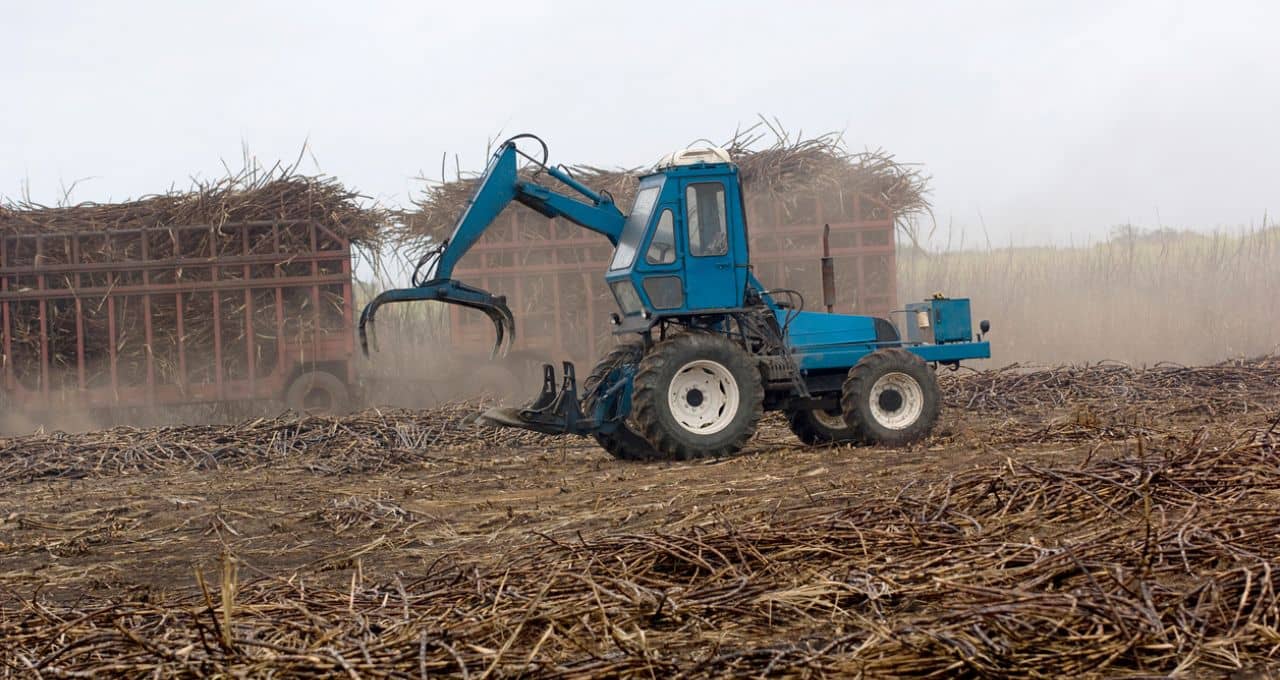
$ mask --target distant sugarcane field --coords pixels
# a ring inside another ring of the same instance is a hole
[[[972,297],[976,316],[992,319],[993,362],[1047,364],[1112,360],[1134,363],[1176,362],[1186,364],[1210,362],[1226,357],[1250,357],[1278,351],[1280,338],[1280,228],[1271,226],[1233,231],[1211,232],[1116,228],[1109,239],[1093,245],[1070,247],[1016,247],[928,252],[903,246],[899,252],[900,301],[921,299],[939,291]]]

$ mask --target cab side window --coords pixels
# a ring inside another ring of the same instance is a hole
[[[669,209],[664,209],[659,217],[650,245],[646,253],[646,263],[657,265],[673,264],[676,260],[673,212]]]
[[[723,184],[716,182],[692,183],[686,187],[687,223],[688,225],[690,254],[694,256],[718,256],[728,253],[726,216],[725,215],[725,190]]]

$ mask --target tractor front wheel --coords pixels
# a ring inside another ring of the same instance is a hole
[[[738,452],[753,435],[762,413],[763,387],[759,369],[743,349],[724,336],[701,332],[679,334],[659,343],[641,360],[634,382],[633,410],[638,431],[666,459],[685,460],[711,456],[718,457]]]
[[[920,357],[904,349],[891,348],[873,351],[851,368],[844,383],[841,403],[844,417],[868,443],[895,447],[906,446],[929,435],[939,415],[941,398],[934,373]]]

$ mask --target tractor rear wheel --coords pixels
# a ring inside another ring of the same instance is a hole
[[[800,409],[788,410],[786,414],[792,432],[806,445],[823,445],[837,443],[859,443],[863,440],[857,429],[846,422],[840,408],[834,409]]]
[[[896,447],[908,445],[929,435],[939,415],[941,399],[934,373],[919,356],[900,348],[880,349],[866,356],[851,368],[844,383],[841,403],[844,416],[867,443]]]
[[[665,459],[682,460],[731,454],[740,450],[753,435],[762,413],[763,389],[760,371],[749,355],[739,346],[724,336],[701,332],[678,334],[655,345],[642,359],[635,377],[632,402],[637,430]]]
[[[619,345],[610,350],[597,364],[582,385],[584,395],[581,406],[583,413],[589,417],[595,406],[594,390],[615,369],[629,364],[638,365],[645,351],[638,341]],[[659,456],[653,447],[624,420],[618,430],[610,434],[598,433],[592,435],[600,446],[616,458],[623,460],[651,460]]]

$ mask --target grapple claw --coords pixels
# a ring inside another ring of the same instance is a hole
[[[375,352],[377,345],[374,323],[377,309],[385,304],[415,301],[436,301],[459,305],[484,312],[494,324],[496,337],[491,356],[497,358],[505,355],[515,337],[514,318],[503,296],[495,296],[484,290],[467,285],[452,279],[435,279],[414,287],[384,291],[367,304],[362,311],[358,326],[358,332],[362,351],[367,357],[371,340]]]

